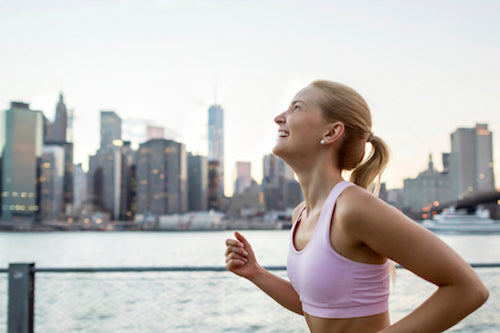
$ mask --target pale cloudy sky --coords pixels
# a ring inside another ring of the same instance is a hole
[[[473,0],[393,1],[334,1],[144,0],[52,1],[0,0],[0,110],[8,109],[11,100],[25,101],[52,120],[59,92],[63,91],[67,107],[74,110],[75,161],[87,164],[89,154],[93,154],[99,145],[99,110],[114,110],[124,119],[136,119],[137,124],[146,121],[166,128],[166,136],[185,143],[188,150],[207,154],[207,109],[216,99],[225,109],[226,190],[230,187],[233,166],[236,160],[251,161],[254,176],[260,183],[262,172],[262,156],[270,153],[275,141],[277,128],[272,119],[286,107],[296,91],[318,77],[333,80],[352,86],[364,96],[372,109],[375,133],[386,140],[392,151],[391,165],[383,178],[390,188],[401,187],[403,178],[414,177],[427,166],[427,155],[432,152],[439,170],[441,153],[450,150],[450,135],[457,127],[472,127],[478,122],[487,122],[493,133],[495,175],[500,176],[500,1]]]

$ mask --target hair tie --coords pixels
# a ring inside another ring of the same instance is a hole
[[[375,136],[373,132],[370,132],[370,133],[367,139],[367,142],[373,142],[375,138]]]

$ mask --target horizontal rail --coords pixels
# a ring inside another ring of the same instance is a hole
[[[225,266],[171,266],[169,267],[67,267],[45,268],[34,268],[34,272],[45,273],[117,273],[140,272],[217,272],[226,271]],[[500,268],[500,263],[470,263],[471,267],[476,268]],[[285,271],[287,266],[264,266],[265,269],[271,271]],[[9,269],[0,269],[0,273],[7,273]],[[402,269],[403,267],[397,264],[395,268]]]

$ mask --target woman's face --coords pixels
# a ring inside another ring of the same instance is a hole
[[[273,150],[274,154],[287,160],[293,156],[304,156],[320,147],[320,142],[326,132],[328,127],[328,123],[324,118],[318,103],[321,92],[316,88],[312,86],[307,86],[297,93],[290,104],[287,110],[275,117],[275,122],[279,125],[277,142]]]

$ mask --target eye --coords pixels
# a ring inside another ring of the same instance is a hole
[[[293,108],[294,111],[299,110],[300,110],[300,106],[297,104],[295,104]]]

